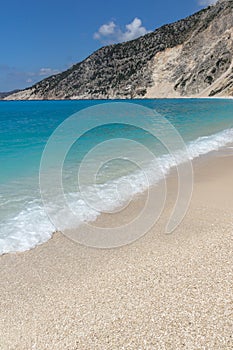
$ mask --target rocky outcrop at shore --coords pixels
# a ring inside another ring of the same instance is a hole
[[[82,62],[74,65],[68,70],[45,79],[26,89],[10,95],[5,98],[9,100],[58,99],[108,99],[187,97],[222,96],[233,96],[233,0],[219,0],[217,3],[191,16],[172,24],[166,25],[133,41],[103,47],[94,53]]]

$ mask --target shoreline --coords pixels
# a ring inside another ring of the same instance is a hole
[[[220,146],[220,150],[214,150],[207,152],[209,153],[202,154],[189,161],[198,168],[204,163],[208,162],[212,159],[220,156],[229,152],[229,149],[233,148],[233,143],[229,143],[224,146]],[[105,225],[105,220],[107,220],[106,222],[111,225],[110,222],[118,221],[121,222],[121,214],[119,216],[114,216],[107,214],[102,213],[97,216],[95,220],[89,222],[90,225]],[[144,202],[146,201],[146,193],[148,193],[148,188],[142,192],[135,193],[132,199],[132,203],[124,216],[133,215],[131,211],[135,211],[135,207],[137,206],[139,201]],[[23,250],[10,251],[0,254],[0,257],[4,255],[13,254],[21,254],[35,249],[40,246],[44,245],[52,239],[55,234],[59,233],[59,231],[52,231],[48,234],[51,236],[47,240],[36,244],[30,248]],[[164,178],[166,183],[167,181],[170,186],[175,187],[178,179],[175,179],[176,171],[176,166],[172,166]],[[75,231],[68,232],[65,236],[69,239],[76,241],[79,241],[75,238],[71,237],[75,235],[75,232],[82,230],[82,223]],[[160,184],[163,180],[159,180],[159,181],[152,185],[150,185],[150,189],[154,196],[157,196],[156,189]],[[172,199],[170,198],[166,199],[167,204],[173,200],[173,208],[176,200],[174,194]],[[77,243],[88,247],[88,245]],[[140,210],[137,208],[138,212]],[[100,249],[105,249],[104,247]],[[233,150],[231,153],[233,154]],[[121,210],[120,208],[120,214]],[[123,222],[124,225],[124,219]]]
[[[137,100],[141,101],[146,100],[165,100],[176,99],[174,100],[181,99],[214,99],[219,99],[232,100],[233,96],[212,96],[214,97],[206,96],[207,97],[201,96],[191,96],[187,97],[182,96],[178,97],[174,97],[170,97],[166,98],[167,97],[156,98],[158,97],[150,98],[140,98],[140,97],[133,99],[107,99],[109,98],[103,99],[30,99],[32,100],[26,99],[11,99],[13,100],[7,99],[0,99],[0,101],[4,101],[11,102],[15,101],[19,102],[28,101],[32,102],[35,101],[35,102],[42,101],[111,101],[109,102],[116,101],[130,101]]]
[[[194,189],[190,207],[184,220],[172,235],[164,235],[164,230],[176,193],[176,180],[172,173],[168,180],[168,200],[165,210],[155,227],[133,244],[116,249],[100,250],[82,246],[57,233],[46,243],[24,253],[11,253],[0,256],[1,269],[0,304],[2,318],[0,322],[0,347],[4,350],[52,349],[65,350],[94,349],[145,348],[174,349],[174,343],[178,349],[187,348],[232,349],[233,341],[231,336],[233,324],[232,318],[233,286],[232,272],[233,254],[232,220],[233,198],[233,153],[215,152],[210,156],[194,161]],[[127,215],[134,214],[143,199],[139,198],[129,209]],[[109,225],[113,218],[102,217],[99,224]]]
[[[5,253],[11,250],[25,250],[44,242],[51,236],[54,229],[46,218],[46,214],[43,216],[44,211],[39,202],[40,198],[38,193],[38,206],[31,205],[29,201],[25,201],[25,206],[26,211],[22,210],[16,211],[18,210],[12,211],[11,219],[2,224],[2,235],[10,238],[1,242],[1,253]],[[224,146],[228,142],[232,142],[232,129],[228,127],[228,120],[227,123],[224,122],[221,128],[222,130],[218,131],[219,127],[210,134],[209,130],[194,134],[196,136],[190,137],[191,141],[187,142],[187,147],[190,147],[191,157],[196,157],[205,152],[209,152],[211,149]],[[215,112],[215,105],[223,107],[227,106],[226,110],[231,112],[232,103],[227,101],[220,104],[216,102],[210,103],[205,100],[190,100],[186,103],[191,106],[190,110],[192,110],[193,102],[199,111],[199,104],[203,103],[206,109],[210,104],[212,112],[207,118],[211,119]],[[27,226],[34,222],[38,220],[38,224],[32,225],[31,234],[32,239],[27,239]],[[88,208],[84,207],[85,210],[80,209],[81,213],[85,212],[86,218],[92,220],[88,212]],[[140,193],[140,176],[139,181],[134,183],[137,189]],[[156,105],[160,103],[159,99],[157,102],[152,100],[149,105],[154,105],[156,110]],[[22,188],[26,189],[30,183],[25,176],[26,182],[22,187]],[[165,160],[164,164],[166,169],[168,169],[170,162]],[[12,193],[18,193],[17,188],[13,189]],[[15,174],[16,181],[22,180]],[[181,100],[177,102],[178,106],[183,104]],[[71,103],[72,110],[75,110],[76,103],[72,108],[73,103]],[[53,102],[49,108],[53,109]],[[38,166],[39,164],[39,156],[42,156],[38,154]],[[94,104],[94,101],[86,104]],[[135,103],[142,103],[139,101],[135,101]],[[176,110],[176,102],[174,99],[175,107]],[[57,103],[58,105],[63,102],[62,101]],[[70,102],[67,102],[67,106],[69,106]],[[36,178],[37,173],[33,174]],[[230,113],[228,112],[229,117],[231,117]],[[15,108],[13,104],[11,108]],[[199,137],[197,135],[205,135]],[[24,178],[22,175],[22,179],[24,182]],[[12,168],[15,166],[12,163]],[[37,181],[34,185],[37,186]],[[33,194],[31,197],[34,200]],[[19,107],[16,106],[17,111]]]

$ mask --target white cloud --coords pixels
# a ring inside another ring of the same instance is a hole
[[[140,36],[144,35],[148,32],[145,27],[142,26],[142,22],[139,18],[135,18],[130,24],[126,25],[126,32],[122,33],[122,41],[125,41],[132,40]]]
[[[42,68],[37,71],[33,72],[24,72],[20,73],[25,75],[26,83],[33,83],[44,78],[54,74],[58,74],[59,72],[59,70],[50,68]]]
[[[41,76],[46,76],[55,74],[59,73],[59,70],[50,68],[41,68],[39,71],[38,75]]]
[[[101,37],[106,36],[108,36],[114,34],[115,28],[116,28],[116,24],[112,21],[107,24],[102,25],[99,29],[98,32],[94,33],[94,38],[97,39],[101,39]]]
[[[10,66],[6,64],[0,64],[0,90],[5,91],[9,91],[18,88],[25,88],[25,84],[27,86],[37,82],[51,75],[59,73],[59,69],[48,68],[44,68],[38,69],[34,71],[26,71],[19,69],[20,68]]]
[[[146,28],[142,26],[142,20],[136,17],[133,21],[125,26],[125,30],[123,31],[122,32],[121,28],[112,21],[107,24],[102,25],[98,30],[98,32],[94,33],[94,39],[99,40],[103,43],[111,43],[122,42],[132,40],[144,35],[149,32]]]
[[[207,6],[215,4],[217,1],[218,0],[200,0],[198,1],[199,5],[203,6]]]

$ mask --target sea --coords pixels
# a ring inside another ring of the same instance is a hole
[[[233,137],[233,100],[227,99],[150,99],[144,100],[116,101],[0,101],[0,254],[28,250],[49,240],[58,228],[45,207],[57,201],[57,193],[52,192],[45,206],[44,199],[57,178],[57,172],[61,171],[62,187],[66,201],[76,216],[75,224],[63,214],[61,207],[57,207],[57,215],[64,226],[80,225],[84,222],[93,221],[103,212],[111,212],[151,186],[158,184],[162,177],[166,177],[177,162],[196,159],[213,151],[232,149]],[[178,157],[174,160],[174,152],[180,152]],[[145,174],[150,174],[148,181]]]

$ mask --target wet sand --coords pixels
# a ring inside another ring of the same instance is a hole
[[[81,246],[58,233],[48,242],[28,252],[4,255],[0,257],[0,315],[0,350],[47,349],[51,350],[142,349],[198,349],[222,350],[233,349],[233,157],[231,151],[228,153],[215,155],[194,162],[194,189],[190,207],[184,220],[172,235],[164,235],[164,229],[174,201],[176,192],[176,180],[175,175],[170,176],[168,183],[168,201],[159,221],[146,235],[132,244],[117,249],[101,250]],[[139,198],[129,208],[126,216],[129,217],[138,211],[143,199]],[[115,219],[111,216],[106,215],[99,219],[98,225],[112,225]]]

